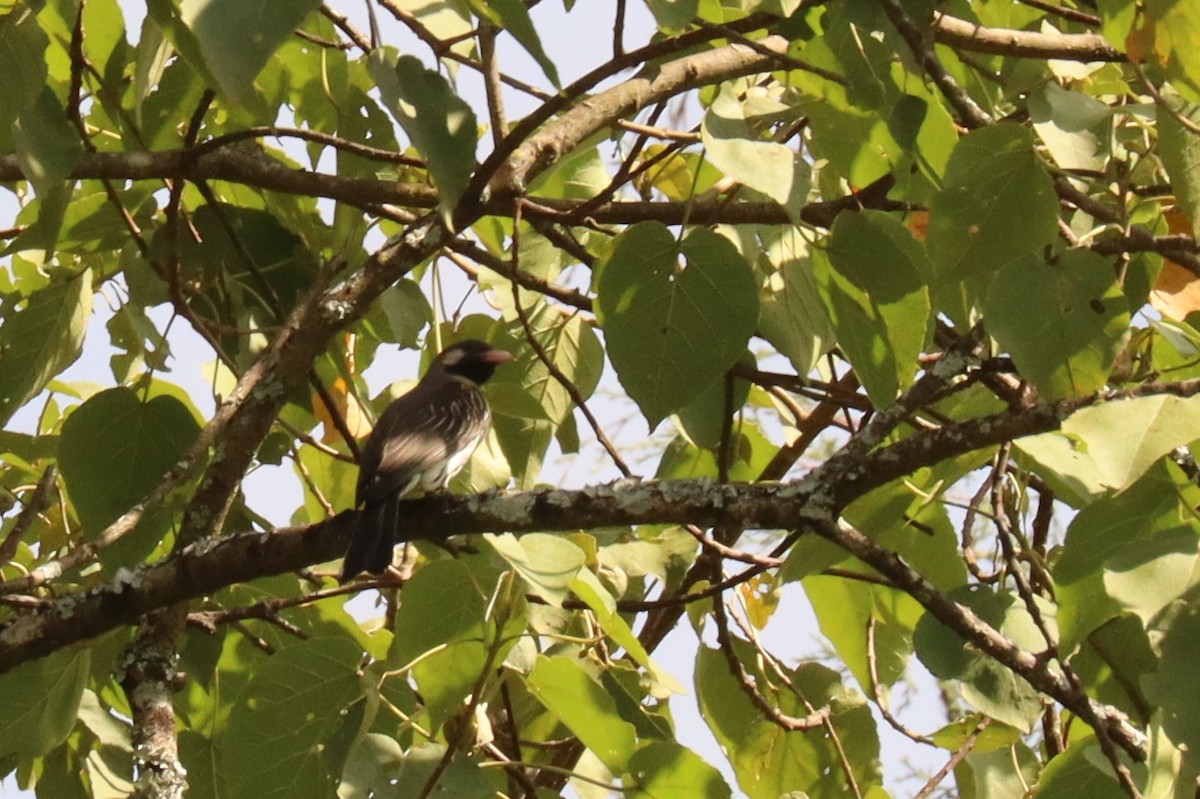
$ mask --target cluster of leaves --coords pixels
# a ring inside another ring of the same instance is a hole
[[[46,796],[243,796],[550,796],[569,782],[578,796],[729,797],[731,778],[746,796],[885,796],[879,729],[886,723],[946,762],[920,795],[952,779],[963,797],[1069,796],[1191,797],[1200,773],[1200,701],[1190,672],[1200,650],[1200,487],[1187,446],[1200,437],[1200,246],[1200,20],[1180,1],[645,0],[642,44],[631,4],[617,3],[611,52],[566,86],[544,40],[549,2],[376,0],[368,38],[336,9],[307,0],[152,0],[136,33],[115,0],[0,1],[0,178],[16,198],[0,278],[0,452],[6,507],[0,553],[0,770]],[[371,400],[363,375],[383,345],[434,351],[458,337],[483,337],[518,356],[488,387],[496,430],[455,485],[461,493],[516,485],[508,496],[409,503],[422,538],[487,530],[460,558],[406,546],[396,578],[339,588],[329,562],[345,544],[357,441],[392,394]],[[728,762],[711,763],[679,742],[668,699],[685,692],[653,655],[678,624],[701,632],[691,690]],[[251,469],[286,462],[306,489],[291,530],[272,530],[259,511],[274,499],[238,490]],[[787,663],[763,639],[800,637],[773,613],[783,592],[804,592],[830,656]],[[552,450],[601,452],[627,480],[612,488],[553,492]],[[662,450],[634,461],[603,429],[625,407],[670,436]],[[888,693],[919,668],[942,681],[945,706],[896,719]],[[204,340],[217,410],[169,378],[199,367],[169,334],[187,324]],[[112,379],[103,385],[58,379],[100,329],[105,318]],[[489,302],[488,313],[447,314],[440,299],[454,268]],[[343,604],[366,587],[385,597],[380,618],[355,619]],[[375,15],[418,43],[406,50],[380,43]],[[523,51],[535,74],[506,72],[501,44]],[[592,398],[609,368],[629,401]],[[505,101],[519,94],[531,113],[510,123]]]

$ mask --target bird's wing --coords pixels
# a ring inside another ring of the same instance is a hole
[[[489,417],[485,399],[476,387],[451,379],[428,384],[423,383],[391,404],[380,418],[364,449],[357,494],[358,504],[372,504],[394,493],[402,494],[412,489],[425,472],[436,469],[465,444],[473,445],[486,430]]]

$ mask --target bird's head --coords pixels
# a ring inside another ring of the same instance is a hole
[[[475,339],[466,339],[444,349],[434,360],[431,369],[440,369],[448,374],[468,380],[479,386],[491,378],[497,366],[514,360],[514,356],[508,352],[495,348],[483,341]]]

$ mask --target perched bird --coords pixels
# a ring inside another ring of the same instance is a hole
[[[392,562],[394,545],[398,542],[398,502],[407,493],[418,488],[426,491],[443,489],[468,461],[487,433],[492,415],[480,386],[491,378],[496,368],[515,357],[480,340],[467,339],[446,348],[433,361],[427,373],[413,389],[391,403],[378,420],[361,453],[355,503],[360,512],[339,580],[344,583],[362,572],[382,574]]]

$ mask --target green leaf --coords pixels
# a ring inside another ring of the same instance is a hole
[[[434,561],[416,571],[404,588],[404,600],[396,614],[394,625],[395,634],[388,662],[394,667],[398,667],[442,645],[463,641],[483,641],[485,602],[475,581],[466,565],[456,559]]]
[[[730,789],[717,769],[692,751],[673,741],[651,742],[637,751],[631,759],[628,768],[636,786],[628,795],[637,799],[724,799],[732,795]]]
[[[151,10],[143,19],[141,33],[136,45],[136,57],[134,75],[134,110],[136,122],[139,128],[143,127],[143,110],[144,104],[153,87],[159,84],[174,49]]]
[[[968,133],[954,148],[947,166],[943,188],[932,201],[927,243],[942,284],[954,283],[970,275],[990,274],[1016,257],[1039,251],[1057,237],[1058,200],[1051,180],[1036,159],[1032,134],[1020,125],[1003,123]]]
[[[969,748],[973,753],[993,751],[997,749],[1009,747],[1020,740],[1020,732],[1012,727],[997,723],[992,723],[981,731],[977,728],[984,718],[981,714],[972,713],[948,724],[933,733],[930,737],[937,746],[952,752],[959,750],[974,735],[974,744]]]
[[[1163,65],[1164,74],[1187,99],[1200,104],[1200,23],[1189,4],[1175,0],[1147,0],[1143,8],[1145,15],[1144,25],[1153,29],[1150,42],[1159,63]]]
[[[629,577],[656,576],[669,586],[674,586],[694,560],[697,549],[696,539],[679,527],[656,528],[644,526],[638,528],[631,540],[623,540],[600,548],[596,555],[601,567],[620,571]]]
[[[1129,796],[1116,777],[1093,735],[1074,743],[1069,748],[1048,762],[1039,779],[1037,795],[1040,799],[1123,799]]]
[[[816,366],[818,359],[832,347],[835,335],[815,281],[812,258],[789,258],[781,267],[767,278],[760,292],[762,312],[759,333],[782,354],[787,357],[799,375],[806,375]]]
[[[618,613],[616,601],[593,572],[588,569],[581,569],[569,587],[592,611],[600,627],[611,640],[626,651],[631,659],[649,672],[654,684],[651,689],[655,696],[686,693],[682,686],[665,670],[655,662],[634,633],[625,618]]]
[[[506,560],[525,581],[533,592],[555,607],[561,607],[571,584],[585,564],[586,554],[575,544],[561,536],[539,533],[529,533],[518,539],[510,534],[486,534],[485,538],[502,558]]]
[[[289,38],[306,16],[320,6],[320,0],[181,0],[178,13],[182,22],[195,37],[205,65],[224,93],[235,100],[245,99],[251,92],[253,82],[278,47]]]
[[[1200,744],[1200,684],[1195,678],[1196,664],[1200,662],[1200,605],[1194,590],[1175,616],[1166,627],[1160,643],[1161,658],[1157,672],[1143,677],[1142,684],[1151,705],[1162,709],[1164,730],[1176,746],[1185,746],[1193,753]]]
[[[619,236],[598,277],[597,316],[605,332],[609,354],[621,382],[653,428],[669,413],[677,411],[723,374],[740,357],[756,327],[759,313],[757,292],[751,270],[729,240],[706,229],[693,229],[680,245],[665,226],[651,222],[634,225]]]
[[[579,316],[564,317],[558,308],[540,301],[535,307],[526,311],[528,322],[543,352],[562,375],[570,381],[585,400],[591,396],[599,382],[604,362],[604,350],[591,325]],[[546,419],[557,425],[563,424],[575,407],[569,392],[531,347],[523,346],[516,350],[517,360],[500,371],[488,384],[489,396],[504,394],[503,403],[492,407],[498,412],[507,412],[511,415],[527,415],[531,418]],[[514,322],[511,331],[516,337],[524,337],[524,330],[520,323]],[[537,415],[519,413],[531,402],[536,406]]]
[[[755,119],[752,101],[739,101],[737,89],[727,84],[711,105],[703,121],[702,132],[707,158],[724,173],[751,188],[761,192],[783,206],[793,221],[798,222],[800,210],[806,200],[811,184],[811,167],[806,159],[786,145],[763,139],[757,129],[767,128],[763,122]]]
[[[1181,529],[1194,532],[1200,529],[1190,510],[1197,505],[1198,491],[1178,468],[1165,462],[1151,470],[1125,491],[1104,496],[1081,510],[1070,523],[1062,550],[1054,566],[1055,583],[1069,584],[1098,573],[1115,558],[1126,552],[1138,551],[1148,546],[1152,538]]]
[[[1103,170],[1107,154],[1102,148],[1105,132],[1101,125],[1112,118],[1112,110],[1105,104],[1083,93],[1065,89],[1055,81],[1048,81],[1041,91],[1030,95],[1029,108],[1035,130],[1058,166],[1064,169]]]
[[[1070,525],[1062,553],[1054,568],[1055,581],[1064,590],[1084,582],[1076,591],[1060,592],[1059,602],[1071,623],[1066,628],[1072,643],[1121,611],[1131,612],[1147,625],[1189,587],[1200,552],[1200,525],[1191,509],[1200,505],[1200,492],[1174,464],[1164,460],[1125,492],[1104,497],[1082,509]],[[1094,596],[1096,576],[1101,576],[1105,597],[1098,602]]]
[[[1029,795],[1030,786],[1037,784],[1041,763],[1038,757],[1023,743],[1017,742],[1011,747],[982,752],[972,751],[955,769],[955,779],[962,799],[1023,799]]]
[[[405,759],[402,747],[392,736],[376,733],[368,733],[355,742],[347,756],[346,763],[342,773],[337,796],[360,799],[370,796],[372,791],[381,792],[386,790],[393,773]]]
[[[916,601],[899,590],[843,578],[814,575],[803,580],[805,590],[823,635],[833,644],[839,656],[848,666],[864,692],[869,695],[872,690],[869,660],[874,657],[879,686],[886,688],[894,684],[903,674],[912,650],[912,633],[923,611]],[[873,620],[875,630],[874,651],[868,650],[866,630]]]
[[[229,775],[255,775],[254,779],[229,778],[229,795],[235,799],[306,799],[332,796],[343,763],[337,747],[330,746],[330,739],[343,723],[339,711],[360,695],[360,681],[356,674],[362,655],[360,647],[349,637],[323,634],[284,648],[258,664],[234,706],[216,742],[221,755],[222,769]]]
[[[1058,432],[1018,439],[1017,447],[1032,458],[1034,470],[1051,484],[1057,494],[1074,499],[1076,505],[1085,504],[1107,490],[1121,492],[1139,479],[1156,461],[1176,448],[1200,438],[1200,397],[1182,398],[1165,395],[1110,401],[1080,410],[1066,420]]]
[[[1110,261],[1088,250],[1072,250],[1063,254],[1056,265],[1046,264],[1039,254],[1029,254],[1009,262],[998,272],[983,303],[984,320],[988,331],[1012,357],[1022,376],[1035,385],[1046,400],[1089,393],[1104,385],[1129,327],[1130,315]]]
[[[189,409],[180,401],[168,395],[160,395],[144,403],[132,390],[121,387],[107,390],[92,396],[69,416],[63,426],[59,452],[59,465],[69,494],[87,535],[94,536],[149,493],[169,470],[179,462],[198,434],[199,426]]]
[[[12,128],[13,141],[23,174],[43,193],[53,185],[65,180],[70,176],[84,149],[78,133],[68,120],[64,108],[52,90],[47,86],[34,102],[26,106]]]
[[[1159,660],[1141,620],[1131,614],[1123,614],[1109,619],[1087,633],[1086,642],[1071,658],[1081,683],[1089,695],[1142,721],[1151,710],[1151,704],[1146,700],[1142,685],[1142,678],[1158,669]],[[1066,631],[1062,624],[1062,592],[1056,590],[1060,609],[1058,615],[1064,638],[1060,639],[1060,652],[1069,652],[1066,645],[1075,646],[1076,640],[1066,644]]]
[[[304,240],[269,211],[217,202],[199,207],[188,219],[199,237],[188,236],[174,244],[160,228],[153,240],[153,249],[160,252],[169,248],[173,258],[177,252],[182,269],[181,280],[197,282],[201,296],[192,300],[197,313],[202,317],[236,329],[278,323],[274,306],[291,307],[301,293],[311,288],[317,272],[316,258]],[[220,339],[228,353],[239,355],[248,360],[256,356],[252,340],[245,336],[226,334]]]
[[[880,212],[840,213],[833,227],[826,252],[814,255],[814,275],[839,342],[876,407],[882,408],[892,404],[898,391],[912,382],[928,328],[931,309],[927,281],[932,269],[922,246],[898,220]]]
[[[87,761],[83,758],[87,753],[79,751],[65,743],[45,756],[40,765],[44,771],[38,779],[36,786],[37,796],[58,799],[94,799],[95,795],[85,783],[85,777],[89,771]],[[120,790],[112,783],[102,781],[106,789]]]
[[[895,552],[942,591],[965,584],[968,572],[959,554],[959,535],[941,502],[929,501],[928,497],[953,484],[960,475],[949,474],[942,464],[943,468],[921,469],[901,480],[882,486],[852,503],[845,511],[845,516],[856,528],[867,531],[877,543]],[[990,459],[990,454],[984,452],[983,459]],[[979,463],[969,462],[970,467],[977,467]]]
[[[392,341],[406,348],[415,348],[419,346],[419,334],[432,320],[432,312],[428,300],[417,284],[409,279],[401,279],[381,294],[378,302],[386,317]]]
[[[393,797],[419,797],[434,776],[438,775],[434,795],[467,799],[481,799],[495,797],[497,788],[473,759],[466,757],[453,757],[443,769],[443,764],[446,759],[446,747],[441,744],[428,743],[414,746],[404,754],[400,771],[396,778],[386,783],[375,795]]]
[[[412,670],[425,710],[434,729],[440,729],[460,708],[473,689],[478,685],[482,673],[488,665],[488,653],[483,641],[457,641],[429,654],[416,663]]]
[[[74,726],[91,665],[91,650],[86,648],[61,649],[44,658],[23,664],[0,677],[0,706],[5,710],[0,716],[0,759],[15,755],[23,757],[41,757],[66,740]]]
[[[647,5],[661,29],[668,31],[677,31],[682,29],[695,18],[698,12],[699,0],[648,0]]]
[[[528,10],[522,0],[469,0],[471,6],[477,15],[492,22],[514,37],[537,63],[556,89],[560,87],[559,76],[554,62],[546,53],[534,26]]]
[[[732,481],[751,482],[758,479],[777,451],[777,446],[771,442],[753,422],[744,420],[735,426],[731,440],[732,461],[729,468],[729,477]],[[669,444],[663,454],[655,475],[656,479],[676,479],[715,478],[719,474],[714,450],[700,448],[682,436],[678,436]]]
[[[391,69],[382,61],[382,50],[370,56],[369,65],[387,109],[404,129],[416,150],[425,161],[431,178],[439,193],[439,209],[446,223],[450,223],[452,214],[468,183],[475,166],[477,131],[476,117],[470,106],[456,95],[449,83],[438,72],[426,69],[417,57],[402,55]]]
[[[0,83],[0,142],[7,150],[10,125],[42,94],[47,72],[45,53],[49,40],[39,23],[32,5],[24,5],[0,17],[0,75],[6,76]]]
[[[527,685],[532,694],[570,729],[574,735],[615,774],[625,770],[636,747],[636,735],[632,724],[619,718],[614,700],[601,686],[586,673],[578,661],[562,656],[539,656],[533,669],[527,678]]]
[[[702,448],[714,451],[718,448],[726,420],[725,381],[721,379],[711,384],[678,412],[675,418],[691,442]],[[730,405],[735,429],[737,428],[737,416],[745,404],[750,393],[750,384],[745,380],[734,378],[732,388]],[[752,369],[756,365],[752,353],[748,353],[739,361]]]
[[[537,483],[543,460],[554,434],[554,425],[550,421],[517,417],[497,413],[493,418],[493,426],[501,448],[519,488],[526,489],[531,488]]]
[[[1042,710],[1040,696],[1035,689],[1005,666],[965,645],[963,638],[927,612],[917,624],[913,640],[917,656],[938,679],[957,681],[963,699],[978,710],[995,719],[1028,733]],[[967,586],[949,593],[950,598],[968,608],[1019,646],[1032,651],[1042,651],[1047,643],[1024,606],[1017,597],[974,586]],[[1042,607],[1042,615],[1049,615],[1049,607]]]
[[[728,755],[742,791],[751,799],[776,799],[789,791],[803,791],[812,799],[845,799],[845,767],[851,768],[861,789],[880,784],[879,740],[871,712],[862,696],[845,690],[836,671],[815,663],[808,663],[786,673],[797,693],[786,691],[771,692],[771,700],[784,712],[793,716],[806,716],[810,708],[830,706],[830,722],[837,734],[839,746],[833,744],[825,732],[788,732],[763,717],[731,674],[723,653],[702,645],[698,648],[695,682],[702,713],[718,743]],[[739,644],[736,648],[740,660],[752,670],[755,657],[747,647]]]
[[[75,361],[79,356],[92,306],[92,277],[90,271],[84,271],[79,276],[50,286],[32,295],[23,309],[7,314],[0,328],[0,421],[6,424],[16,410],[39,393],[53,377]]]
[[[91,690],[84,690],[77,715],[79,721],[103,746],[127,752],[133,752],[131,738],[131,725],[114,717],[113,713],[102,704],[96,693]]]
[[[1164,94],[1163,103],[1156,106],[1159,140],[1158,151],[1170,181],[1177,205],[1189,219],[1193,233],[1200,233],[1200,136],[1185,127],[1176,116],[1180,116],[1194,124],[1200,123],[1200,104],[1185,102],[1176,94]]]
[[[1120,615],[1120,608],[1109,595],[1104,585],[1103,574],[1098,572],[1077,581],[1056,586],[1057,612],[1056,616],[1060,631],[1060,650],[1069,653],[1082,644],[1093,631]]]
[[[529,193],[535,196],[582,200],[589,200],[605,189],[610,181],[604,158],[597,147],[581,147],[561,156],[552,166],[537,174],[530,184]]]

